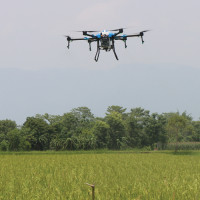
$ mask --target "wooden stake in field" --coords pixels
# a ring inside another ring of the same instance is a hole
[[[95,198],[95,185],[93,184],[85,183],[92,188],[92,200],[96,199]]]

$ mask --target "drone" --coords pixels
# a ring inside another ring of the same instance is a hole
[[[140,32],[136,34],[128,35],[124,34],[122,35],[124,28],[119,28],[121,29],[107,30],[103,30],[102,32],[98,31],[77,31],[83,33],[84,38],[72,38],[69,36],[67,36],[65,35],[66,38],[68,43],[67,47],[69,50],[70,44],[70,42],[75,41],[84,40],[88,41],[89,45],[89,49],[91,52],[91,43],[96,42],[97,42],[97,49],[94,60],[97,62],[99,58],[100,52],[100,50],[103,50],[107,52],[111,50],[113,50],[114,54],[116,59],[119,60],[115,50],[115,40],[119,40],[124,42],[125,46],[126,49],[127,47],[127,43],[126,45],[127,38],[132,37],[140,37],[143,45],[144,42],[143,37],[145,32],[146,32],[150,30],[145,30]],[[97,33],[98,34],[93,34],[93,33]]]

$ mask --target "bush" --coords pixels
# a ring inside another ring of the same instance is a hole
[[[19,147],[20,150],[30,151],[31,150],[31,146],[30,142],[26,141],[21,141]]]
[[[180,142],[182,143],[178,143],[177,146],[177,150],[200,150],[200,142]],[[167,144],[165,149],[168,150],[175,150],[176,148],[176,143],[169,143]]]
[[[0,150],[3,151],[7,151],[9,146],[8,142],[5,140],[3,140],[0,144]]]

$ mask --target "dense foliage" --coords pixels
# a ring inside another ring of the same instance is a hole
[[[140,108],[134,108],[127,112],[126,109],[120,106],[109,106],[104,118],[95,117],[88,107],[81,107],[73,109],[69,112],[62,115],[63,116],[45,114],[32,117],[28,117],[22,126],[17,126],[16,122],[11,120],[0,120],[0,150],[4,151],[8,150],[12,151],[25,150],[83,150],[107,148],[108,149],[118,149],[137,148],[148,147],[149,149],[153,149],[157,148],[162,149],[167,147],[167,143],[173,143],[178,149],[178,142],[200,142],[200,121],[193,121],[191,116],[185,112],[181,114],[177,112],[175,113],[166,113],[160,114],[154,113],[150,114],[150,111]]]

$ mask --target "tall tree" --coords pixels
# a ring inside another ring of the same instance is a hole
[[[176,143],[175,150],[176,152],[178,149],[178,144],[179,138],[183,133],[183,131],[187,124],[187,118],[185,116],[181,115],[178,113],[173,113],[169,118],[168,120],[167,127],[169,134],[170,135],[172,139],[174,139]]]
[[[15,121],[10,120],[6,119],[7,120],[0,120],[0,134],[6,134],[10,131],[18,127],[17,126],[17,125]]]
[[[120,106],[116,105],[111,105],[113,106],[109,106],[107,109],[108,114],[113,113],[111,112],[116,112],[122,114],[124,114],[126,112],[126,108],[124,108]]]
[[[110,129],[109,127],[108,144],[108,148],[113,149],[119,149],[121,145],[122,139],[122,137],[126,136],[126,133],[125,124],[122,118],[122,114],[113,111],[105,117],[106,123],[109,125]]]
[[[167,137],[165,128],[166,124],[166,118],[163,117],[163,116],[156,113],[154,113],[150,115],[146,124],[145,129],[146,134],[148,137],[148,145],[151,146],[152,149],[156,143],[162,145],[162,148],[167,142]]]
[[[94,127],[93,128],[93,132],[96,137],[97,143],[97,147],[100,148],[107,148],[108,139],[109,135],[109,131],[110,127],[109,126],[106,122],[99,120],[98,119],[95,123]]]
[[[32,117],[28,117],[25,122],[23,126],[25,128],[29,128],[31,131],[34,138],[32,145],[32,149],[37,150],[44,150],[49,149],[50,138],[51,136],[52,131],[49,126],[47,122],[45,120],[38,118]]]
[[[194,121],[193,120],[192,125],[194,129],[193,141],[198,141],[199,143],[200,139],[200,121]]]
[[[94,115],[92,114],[90,109],[86,107],[80,107],[72,109],[71,113],[80,121],[93,121],[94,119]]]
[[[126,124],[129,136],[129,146],[134,147],[139,147],[148,146],[149,144],[149,138],[147,133],[145,130],[145,128],[149,122],[150,115],[148,110],[138,107],[138,108],[131,109],[131,111],[132,112],[128,113],[128,117],[126,121]]]

